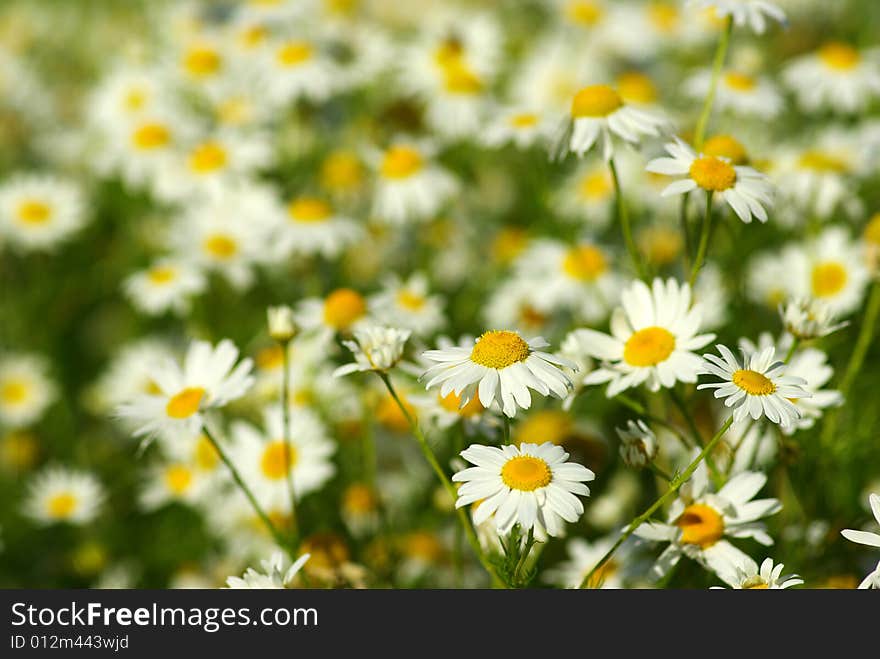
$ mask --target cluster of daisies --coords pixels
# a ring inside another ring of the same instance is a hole
[[[101,298],[83,305],[93,367],[84,377],[48,357],[65,353],[26,325],[47,324],[38,311],[0,344],[0,463],[20,486],[14,509],[40,532],[67,525],[82,533],[74,570],[95,586],[154,585],[149,546],[114,553],[101,543],[97,527],[188,510],[210,549],[164,570],[162,586],[247,588],[416,586],[609,588],[684,585],[761,589],[837,583],[880,589],[880,566],[856,545],[880,546],[880,469],[845,503],[859,512],[813,511],[816,470],[798,469],[798,459],[823,469],[868,437],[845,413],[857,381],[869,381],[880,303],[880,201],[872,194],[880,159],[880,51],[821,0],[525,0],[515,10],[473,3],[294,0],[190,1],[151,6],[130,47],[96,64],[74,94],[28,57],[52,31],[46,16],[6,9],[22,29],[19,40],[0,38],[1,144],[20,146],[21,162],[0,160],[0,260],[0,280],[24,291],[47,271],[88,279]],[[112,442],[111,449],[75,451],[47,435],[85,420],[75,442]],[[122,478],[110,461],[122,449],[134,478]],[[851,454],[876,461],[876,449],[858,447]],[[821,568],[823,552],[849,557]],[[781,558],[807,575],[784,574]]]

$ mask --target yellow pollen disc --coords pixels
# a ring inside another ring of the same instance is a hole
[[[234,239],[224,234],[217,234],[207,238],[203,245],[206,252],[218,259],[225,260],[234,256],[238,251],[238,246]]]
[[[173,268],[166,266],[157,266],[150,269],[148,273],[148,277],[151,283],[158,285],[168,284],[175,279],[176,272]]]
[[[546,462],[542,459],[527,455],[520,455],[507,461],[502,468],[501,477],[503,482],[512,489],[523,491],[533,491],[549,484],[552,479],[552,473]]]
[[[152,150],[161,148],[167,146],[171,140],[171,132],[165,125],[157,123],[147,123],[140,126],[134,130],[131,136],[132,142],[135,147],[141,150]]]
[[[195,172],[201,174],[211,173],[224,168],[228,160],[227,152],[222,145],[216,142],[206,142],[193,150],[189,157],[189,164],[191,169]]]
[[[857,50],[848,44],[840,42],[828,42],[821,47],[819,51],[819,56],[821,60],[827,67],[841,71],[847,71],[856,67],[860,62],[861,58]]]
[[[593,26],[603,17],[603,9],[595,3],[588,0],[572,0],[567,5],[565,9],[565,14],[570,21],[576,24],[586,26]]]
[[[357,515],[370,513],[376,509],[378,501],[373,489],[362,483],[354,483],[348,487],[343,496],[343,508],[349,513]]]
[[[247,98],[241,97],[230,97],[220,102],[216,107],[216,113],[218,121],[223,124],[236,126],[244,124],[248,122],[252,115],[252,107],[251,103]]]
[[[599,588],[619,570],[619,565],[614,559],[610,559],[596,571],[588,582],[587,587],[592,589]],[[586,570],[583,575],[585,577],[587,573]]]
[[[253,48],[264,42],[268,34],[268,32],[264,25],[253,25],[245,28],[239,33],[239,42],[247,49]]]
[[[688,506],[674,524],[682,529],[681,543],[697,545],[704,549],[713,545],[724,536],[724,522],[722,516],[712,508],[703,504],[693,504]]]
[[[410,430],[410,425],[407,419],[403,414],[395,401],[390,395],[386,395],[378,402],[375,413],[376,420],[388,428],[398,433],[408,433]],[[417,411],[413,405],[409,402],[405,396],[401,395],[400,397],[405,408],[412,418],[417,418]]]
[[[534,127],[539,122],[539,117],[533,113],[520,113],[514,115],[509,118],[509,123],[511,127],[524,129]]]
[[[341,151],[330,154],[325,160],[322,165],[320,177],[321,183],[326,189],[343,191],[357,188],[363,180],[363,168],[357,156],[348,152]]]
[[[152,379],[148,378],[142,385],[143,392],[149,395],[161,395],[162,391],[156,382]]]
[[[296,465],[297,455],[295,447],[291,445],[290,447],[289,464],[288,462],[287,449],[284,441],[279,440],[272,442],[264,449],[260,463],[261,470],[265,477],[271,480],[277,480],[286,478],[288,463],[291,468]]]
[[[457,94],[470,95],[479,93],[483,88],[483,84],[479,76],[461,61],[458,61],[443,68],[444,86],[447,91],[453,94]]]
[[[844,265],[838,262],[832,261],[816,264],[813,269],[811,279],[813,295],[816,297],[831,297],[841,292],[844,288],[848,279],[847,271]]]
[[[428,563],[438,563],[444,554],[443,546],[435,534],[425,531],[417,531],[407,535],[403,543],[402,549],[406,556],[411,558],[415,558]]]
[[[2,440],[0,444],[0,462],[15,470],[27,470],[35,463],[39,450],[37,438],[31,433],[24,431],[10,431]]]
[[[742,584],[741,589],[769,589],[769,585],[760,576],[756,576],[747,580]]]
[[[756,87],[756,82],[754,78],[745,74],[733,71],[732,71],[725,74],[724,79],[727,86],[728,87],[737,91],[747,92],[752,90]]]
[[[474,396],[469,400],[467,404],[461,407],[461,397],[456,395],[454,391],[443,397],[438,397],[440,403],[443,408],[450,412],[456,413],[463,417],[468,417],[473,416],[482,412],[484,408],[480,402],[478,396]]]
[[[847,163],[842,159],[836,156],[816,150],[808,150],[801,155],[798,162],[800,167],[820,172],[837,173],[844,173],[848,171],[849,167]]]
[[[189,468],[180,464],[176,464],[168,467],[165,471],[164,476],[166,485],[173,494],[182,495],[188,490],[192,482],[192,474]]]
[[[719,158],[727,158],[735,165],[744,165],[748,160],[748,156],[745,147],[737,140],[729,135],[715,135],[705,141],[702,150],[707,156],[711,156]]]
[[[282,366],[283,360],[283,349],[280,345],[276,344],[259,350],[255,357],[256,366],[263,370],[270,370]]]
[[[407,289],[403,289],[398,292],[396,297],[399,305],[411,311],[419,311],[425,306],[425,298],[422,296]]]
[[[771,380],[761,373],[747,369],[741,369],[734,372],[732,376],[732,382],[737,386],[751,395],[757,396],[761,396],[773,394],[776,390],[776,386]]]
[[[166,406],[166,413],[169,417],[177,419],[182,419],[190,417],[198,411],[202,400],[206,392],[202,387],[191,387],[183,390],[172,397],[168,402]]]
[[[564,258],[562,266],[566,274],[581,281],[594,281],[608,270],[607,259],[600,249],[592,245],[584,244],[571,249]]]
[[[578,183],[578,190],[580,197],[588,201],[604,201],[609,197],[613,189],[613,184],[610,175],[603,170],[589,173],[583,176]]]
[[[489,368],[502,369],[524,360],[530,355],[530,349],[527,342],[514,332],[502,330],[492,330],[484,333],[478,340],[472,350],[470,357],[471,361]]]
[[[880,246],[880,211],[879,213],[874,214],[867,224],[863,234],[865,241],[874,246]]]
[[[638,367],[644,367],[653,366],[666,360],[675,349],[675,337],[667,330],[661,327],[653,326],[636,331],[627,341],[624,347],[623,358],[628,364]]]
[[[309,553],[311,556],[306,565],[313,568],[333,569],[349,561],[350,553],[344,539],[336,533],[330,532],[318,532],[308,537],[304,540],[300,549],[302,554]]]
[[[500,230],[496,235],[492,243],[491,250],[494,259],[503,264],[511,263],[525,248],[528,242],[528,237],[526,232],[522,229],[511,227],[507,227]]]
[[[277,52],[277,60],[282,66],[289,67],[295,67],[309,60],[313,55],[314,49],[312,45],[306,42],[300,41],[292,41],[281,47]]]
[[[519,308],[519,319],[521,324],[528,327],[539,328],[543,326],[547,321],[547,316],[528,304],[525,304]]]
[[[571,417],[563,411],[549,409],[535,412],[526,417],[517,425],[513,435],[514,444],[528,443],[537,444],[549,442],[556,444],[561,444],[573,435],[573,423]]]
[[[463,44],[456,38],[452,37],[445,40],[436,50],[434,54],[434,59],[438,66],[444,68],[453,65],[462,60],[464,52]]]
[[[353,289],[342,288],[334,291],[327,296],[324,303],[323,316],[326,324],[338,330],[346,330],[366,313],[366,303],[363,297]]]
[[[210,76],[218,72],[222,65],[222,59],[219,53],[212,48],[200,47],[189,49],[183,59],[183,65],[186,71],[191,75],[198,78],[202,78]]]
[[[667,33],[672,31],[678,26],[679,18],[679,13],[677,7],[670,3],[666,2],[652,2],[648,8],[649,21],[661,32]]]
[[[331,13],[345,16],[353,14],[358,7],[361,0],[324,0],[324,4],[327,10]]]
[[[332,214],[332,210],[331,206],[321,199],[309,197],[300,197],[289,204],[288,209],[289,216],[295,221],[309,223],[318,223],[326,221]]]
[[[67,492],[61,492],[51,497],[47,503],[47,511],[50,517],[54,519],[67,519],[73,514],[77,506],[77,499],[73,493]]]
[[[611,114],[623,106],[623,102],[619,94],[608,85],[594,85],[583,88],[575,94],[571,107],[571,116],[575,119],[583,117],[605,117]]]
[[[122,104],[124,109],[130,112],[136,112],[142,109],[146,104],[148,96],[144,90],[140,89],[131,89],[124,95]]]
[[[27,382],[22,380],[11,379],[0,384],[0,398],[4,403],[12,405],[24,402],[28,397],[29,388]]]
[[[680,232],[664,226],[657,226],[644,229],[639,236],[639,244],[650,262],[659,265],[668,265],[675,261],[681,252],[683,245],[682,237]]]
[[[621,98],[627,103],[648,104],[655,102],[658,96],[656,87],[651,79],[646,75],[638,71],[630,71],[624,73],[617,78],[616,83],[617,89]]]
[[[402,145],[396,145],[388,149],[385,154],[381,166],[381,172],[384,177],[394,179],[400,179],[409,177],[421,170],[423,163],[423,158],[414,148]]]
[[[703,189],[708,191],[719,192],[732,188],[735,184],[737,179],[736,172],[732,165],[717,157],[711,156],[704,156],[694,160],[689,171],[691,178]]]
[[[204,435],[200,435],[196,443],[194,454],[194,460],[196,465],[201,469],[206,471],[210,471],[216,468],[220,459],[216,449],[209,439]]]
[[[52,209],[49,205],[37,200],[25,200],[19,204],[17,211],[17,215],[20,221],[26,224],[33,225],[41,225],[46,223],[51,219]]]

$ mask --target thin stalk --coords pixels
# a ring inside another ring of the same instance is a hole
[[[621,225],[624,241],[636,271],[640,279],[645,277],[644,268],[639,255],[638,250],[633,237],[629,215],[623,195],[621,186],[615,162],[613,158],[608,162],[612,177],[615,191],[618,219]]]
[[[733,26],[732,16],[727,16],[726,24],[719,40],[714,58],[710,85],[694,134],[694,146],[698,152],[702,147],[706,129],[711,113],[721,72],[726,57]]]
[[[286,481],[290,505],[292,546],[297,548],[299,540],[299,520],[292,472],[293,452],[291,441],[289,403],[289,352],[287,342],[282,342],[282,379],[281,400],[282,424],[284,447]]]
[[[677,493],[680,488],[693,474],[699,465],[720,440],[734,421],[731,415],[692,463],[687,468],[671,481],[668,489],[643,513],[634,519],[614,544],[584,578],[580,585],[581,589],[586,588],[591,581],[596,572],[600,570],[614,554],[619,547],[631,536],[634,531],[646,521],[673,496]]]
[[[795,353],[799,345],[800,340],[795,337],[793,340],[791,345],[784,359],[784,363],[788,363],[791,359]]]
[[[516,587],[518,588],[522,586],[521,572],[528,558],[535,541],[534,540],[534,533],[533,529],[530,529],[527,538],[526,545],[522,550],[518,561],[515,567],[513,580]]]
[[[694,286],[708,249],[709,238],[711,230],[713,193],[707,190],[707,202],[701,230],[700,239],[697,253],[692,268],[689,280],[690,286]]]
[[[688,217],[688,208],[690,197],[689,191],[682,196],[680,211],[680,223],[681,229],[684,239],[684,246],[682,258],[683,272],[688,272],[692,248],[692,240]]]

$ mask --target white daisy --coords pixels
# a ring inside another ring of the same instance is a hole
[[[274,102],[287,103],[303,98],[318,102],[324,101],[336,91],[336,83],[340,80],[339,68],[327,54],[322,44],[312,35],[289,36],[276,40],[266,51],[262,65],[268,83],[270,96]]]
[[[662,157],[650,161],[646,168],[648,172],[686,177],[671,184],[662,192],[662,196],[684,194],[700,188],[708,193],[713,193],[725,201],[743,222],[750,223],[753,216],[765,223],[768,218],[765,208],[771,205],[773,188],[766,176],[750,167],[733,165],[728,158],[695,153],[682,139],[676,138],[674,142],[667,144],[665,148],[671,157]]]
[[[181,462],[168,462],[151,467],[149,470],[144,488],[140,494],[139,500],[142,507],[148,511],[157,509],[171,502],[179,502],[191,505],[197,501],[205,492],[210,483],[203,472],[198,471],[194,466]]]
[[[697,389],[715,389],[715,398],[724,399],[725,407],[733,407],[734,422],[740,422],[748,416],[755,420],[765,416],[772,422],[786,428],[802,416],[800,411],[790,400],[811,397],[811,393],[802,387],[807,384],[803,378],[785,375],[786,365],[780,361],[774,361],[775,347],[771,346],[755,352],[743,351],[741,363],[725,345],[716,346],[723,358],[710,354],[704,355],[705,360],[699,372],[719,377],[723,382],[699,384]]]
[[[302,195],[289,202],[285,219],[278,228],[278,249],[282,255],[299,254],[306,255],[319,254],[328,258],[334,258],[347,248],[358,243],[364,239],[365,231],[357,222],[338,211],[328,202],[319,197]]]
[[[594,473],[580,464],[567,462],[569,455],[561,447],[547,443],[497,447],[473,445],[461,452],[462,457],[475,466],[453,474],[452,481],[464,483],[458,490],[457,508],[479,501],[481,502],[474,514],[474,520],[477,525],[493,514],[498,534],[507,535],[516,523],[524,532],[532,530],[541,535],[559,536],[564,530],[563,520],[574,523],[585,509],[576,495],[589,496],[590,490],[584,483],[595,479]]]
[[[296,321],[306,331],[317,331],[322,334],[332,335],[338,332],[348,333],[369,321],[367,300],[358,292],[349,288],[339,288],[332,291],[324,298],[308,298],[300,302],[296,308]]]
[[[759,78],[731,69],[722,73],[717,84],[715,100],[716,107],[720,110],[730,110],[736,114],[744,116],[753,116],[759,119],[767,120],[775,117],[784,109],[784,101],[782,96],[773,84],[767,79]],[[706,70],[698,73],[685,82],[685,90],[695,100],[700,101],[706,97],[712,82],[712,71]]]
[[[33,477],[28,486],[23,511],[32,519],[41,524],[47,525],[59,522],[74,524],[84,524],[94,520],[104,499],[104,491],[99,481],[90,473],[63,467],[54,466],[46,468]]]
[[[580,588],[583,580],[614,544],[619,536],[615,535],[597,539],[593,542],[589,542],[582,538],[573,538],[566,543],[567,559],[542,573],[542,579],[547,583],[570,589]],[[627,579],[633,575],[633,566],[637,564],[633,560],[633,542],[625,542],[617,550],[612,558],[607,561],[593,576],[588,584],[589,588],[619,589],[625,587]]]
[[[840,532],[845,538],[853,542],[871,547],[880,548],[880,534],[861,530],[845,529]],[[880,589],[880,562],[878,562],[876,569],[865,578],[861,583],[859,589],[867,589],[869,588]],[[877,524],[880,524],[880,495],[873,493],[869,497],[870,506]]]
[[[31,174],[19,174],[8,179],[0,188],[0,236],[5,236],[11,244],[24,250],[49,250],[78,230],[85,223],[83,201],[80,191],[73,183],[49,175]]]
[[[383,290],[370,298],[369,305],[378,320],[386,324],[412,330],[415,334],[425,336],[433,334],[446,322],[443,311],[443,302],[440,296],[429,294],[428,281],[424,274],[418,273],[403,282],[396,277],[387,278]]]
[[[347,340],[342,343],[352,352],[356,361],[338,368],[333,372],[337,378],[354,372],[375,371],[385,372],[398,363],[402,357],[404,346],[412,331],[395,328],[374,325],[357,329],[353,332],[354,340]]]
[[[57,396],[57,388],[48,375],[49,367],[47,360],[39,356],[19,353],[0,355],[0,424],[11,427],[21,427],[30,425],[38,421]]]
[[[205,277],[198,269],[187,263],[171,259],[159,259],[147,269],[133,274],[126,279],[123,285],[126,293],[136,308],[150,315],[158,315],[170,310],[179,315],[186,313],[190,306],[191,298],[202,292],[206,285]]]
[[[621,441],[620,454],[625,464],[631,467],[641,468],[652,462],[657,455],[658,447],[656,435],[642,420],[628,420],[626,428],[616,428],[616,432]]]
[[[536,144],[542,144],[549,136],[551,130],[546,116],[542,115],[540,111],[518,106],[513,106],[493,110],[486,126],[480,136],[480,141],[486,146],[492,148],[498,148],[508,144],[513,144],[517,149],[524,150]]]
[[[606,227],[613,217],[614,185],[608,166],[600,160],[591,163],[586,162],[578,167],[563,184],[554,199],[554,206],[559,214],[566,218],[572,218],[598,229]],[[629,180],[625,174],[624,179]],[[617,163],[619,169],[621,163]]]
[[[285,569],[286,560],[280,551],[275,551],[270,559],[261,561],[262,573],[249,567],[241,578],[233,576],[228,577],[226,581],[227,585],[230,589],[283,589],[291,587],[295,576],[310,557],[308,553],[299,557],[289,568]]]
[[[749,557],[743,564],[732,566],[734,568],[728,573],[718,575],[733,589],[787,589],[804,583],[803,579],[796,575],[781,576],[785,565],[779,564],[774,565],[772,558],[765,558],[760,567]]]
[[[793,298],[779,307],[780,316],[787,332],[800,340],[810,340],[823,337],[847,326],[848,322],[835,323],[835,316],[829,304],[820,299],[808,297]]]
[[[863,110],[871,99],[880,95],[880,56],[876,50],[861,52],[847,42],[831,41],[825,43],[815,52],[797,58],[789,64],[783,73],[784,80],[796,95],[800,107],[809,112],[815,112],[826,108],[844,113],[854,113]]]
[[[507,417],[514,417],[517,408],[528,409],[531,404],[530,388],[545,396],[552,395],[564,399],[573,383],[558,367],[575,365],[566,360],[537,349],[550,345],[541,337],[526,341],[516,332],[504,330],[492,330],[484,333],[474,344],[472,348],[453,346],[443,349],[426,351],[422,356],[431,361],[438,362],[423,373],[420,379],[427,379],[426,389],[440,385],[440,395],[444,397],[453,391],[466,404],[476,394],[485,408],[497,402]]]
[[[581,344],[590,356],[602,360],[602,365],[585,377],[584,384],[591,385],[609,382],[606,395],[611,398],[624,390],[645,383],[653,391],[674,386],[675,382],[696,382],[702,360],[691,351],[702,348],[714,338],[714,334],[699,334],[702,310],[700,303],[691,304],[691,288],[671,278],[665,282],[657,277],[650,289],[644,282],[636,281],[622,293],[622,307],[616,308],[611,317],[611,336],[589,329],[579,330]]]
[[[755,33],[762,34],[767,26],[767,18],[784,26],[788,25],[785,12],[775,4],[766,0],[688,0],[686,4],[698,9],[712,9],[717,17],[722,18],[730,16],[735,26],[740,27],[749,26]]]
[[[856,311],[863,302],[866,287],[870,281],[870,274],[863,256],[864,244],[850,238],[848,230],[840,226],[833,226],[824,230],[821,234],[798,250],[797,257],[787,279],[792,282],[792,296],[811,296],[827,304],[833,312],[843,315]]]

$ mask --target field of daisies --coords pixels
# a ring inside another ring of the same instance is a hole
[[[8,0],[0,8],[0,586],[126,588],[880,588],[880,4],[874,0],[221,0],[212,1]]]

